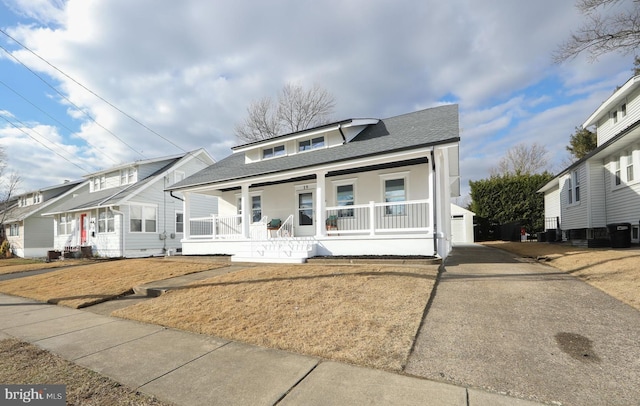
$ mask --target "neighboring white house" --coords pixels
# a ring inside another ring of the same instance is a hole
[[[640,76],[635,76],[612,94],[583,124],[583,128],[595,126],[597,137],[597,148],[586,156],[567,168],[538,191],[545,195],[546,229],[558,229],[564,239],[580,244],[592,247],[609,245],[607,225],[625,223],[631,223],[631,241],[638,243],[640,239]]]
[[[80,188],[81,181],[67,182],[60,185],[52,186],[22,194],[17,196],[17,201],[15,205],[2,213],[4,233],[10,245],[12,253],[20,257],[36,258],[47,256],[47,251],[52,249],[54,236],[54,222],[52,218],[41,217],[41,215],[45,210],[49,210],[71,199],[75,191]]]
[[[451,224],[452,242],[455,244],[468,244],[474,242],[474,235],[473,218],[475,213],[461,207],[452,203],[451,206]]]
[[[93,255],[105,257],[136,257],[160,255],[180,251],[184,225],[183,201],[181,196],[165,192],[165,188],[210,165],[215,162],[205,150],[201,149],[184,154],[140,161],[121,165],[88,175],[79,189],[74,192],[74,197],[44,214],[55,219],[55,227],[52,231],[54,249],[62,251],[77,251],[90,248]],[[217,213],[217,199],[203,197],[194,203],[194,211],[203,216]]]
[[[447,105],[384,119],[349,119],[232,148],[232,155],[168,188],[185,196],[183,254],[230,254],[233,261],[303,262],[310,256],[347,255],[418,255],[446,257],[451,250],[451,229],[450,196],[459,196],[459,134],[457,105]],[[194,212],[191,201],[202,195],[219,197],[219,211],[216,215],[202,216]]]

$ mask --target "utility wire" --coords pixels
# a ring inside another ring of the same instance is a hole
[[[45,59],[17,40],[0,28],[0,32],[12,40],[33,55],[64,76],[113,108],[148,131],[174,146],[183,152],[188,152],[180,146],[169,139],[163,136],[138,120],[93,91],[85,86],[69,75],[55,66]]]
[[[55,142],[46,137],[38,131],[32,127],[30,127],[26,124],[14,116],[12,119],[22,125],[21,129],[28,128],[33,132],[41,137],[52,145],[54,146],[58,145]],[[44,144],[33,137],[32,138],[51,151],[62,157],[62,155],[56,152],[51,148],[45,146]],[[64,152],[74,158],[74,156],[64,150],[65,149],[59,148]],[[88,165],[96,171],[99,169],[92,165]],[[5,116],[5,120],[8,121],[8,120]],[[67,159],[68,162],[72,162],[71,161]],[[13,123],[12,125],[17,128]]]
[[[54,153],[65,160],[78,168],[85,173],[91,173],[80,166],[74,162],[73,162],[56,151],[49,147],[45,144],[31,135],[22,128],[17,126],[3,115],[0,115],[0,117],[6,121],[11,125],[32,139],[37,142],[45,148]],[[39,132],[38,135],[43,136]],[[33,132],[38,132],[32,129]]]
[[[146,157],[140,152],[135,149],[111,131],[99,123],[90,115],[74,103],[72,101],[50,84],[43,78],[16,57],[4,47],[0,44],[0,48],[12,58],[28,70],[45,84],[73,106],[98,126],[106,131],[137,154],[146,159]],[[0,29],[0,32],[4,33],[5,32]]]
[[[14,89],[0,79],[0,83],[8,89],[26,102],[30,104],[48,117],[56,122],[62,127],[69,131],[71,133],[75,132],[74,131],[57,119],[36,105]],[[113,163],[118,164],[119,162],[103,151],[89,142],[89,141],[83,138],[84,142],[98,152],[102,154],[107,158],[113,162]]]

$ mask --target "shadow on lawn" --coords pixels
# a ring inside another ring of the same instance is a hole
[[[305,275],[286,277],[279,277],[259,279],[246,280],[222,282],[196,283],[184,286],[174,287],[169,288],[172,290],[177,290],[190,289],[204,287],[225,286],[229,286],[245,284],[257,284],[273,282],[280,282],[302,280],[315,280],[319,279],[354,276],[358,277],[371,276],[378,276],[382,277],[386,276],[399,277],[407,277],[419,279],[424,279],[435,280],[438,276],[435,274],[431,275],[406,272],[354,272],[352,273],[334,273],[322,275]]]
[[[83,295],[54,298],[48,299],[47,303],[58,305],[60,302],[80,300],[81,302],[76,306],[68,305],[68,307],[76,308],[78,309],[88,307],[124,296],[129,295],[134,293],[132,289],[126,291],[118,294],[100,295]],[[64,302],[62,305],[66,305]]]

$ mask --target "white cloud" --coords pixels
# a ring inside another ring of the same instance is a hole
[[[220,160],[236,142],[232,126],[243,118],[249,101],[264,96],[275,96],[285,82],[296,81],[308,86],[318,83],[337,97],[335,120],[350,117],[385,117],[452,100],[460,104],[463,179],[486,175],[490,162],[500,157],[508,147],[528,137],[545,140],[554,150],[563,150],[561,143],[597,106],[610,86],[624,82],[623,57],[613,55],[588,65],[582,57],[561,66],[551,65],[551,52],[582,20],[572,3],[553,0],[522,2],[455,0],[446,2],[405,0],[393,2],[324,0],[312,3],[288,1],[270,2],[235,1],[105,0],[31,1],[13,0],[12,9],[35,20],[33,25],[15,25],[7,31],[66,73],[185,150],[204,147]],[[177,153],[180,149],[130,120],[24,50],[15,53],[35,69],[53,76],[70,100],[94,117],[98,125],[79,114],[70,104],[70,114],[83,122],[77,134],[59,136],[62,148],[77,148],[79,161],[106,167],[122,161]],[[51,168],[23,166],[24,171],[44,170],[50,176],[68,177],[76,168],[47,156]],[[552,76],[560,85],[548,93],[531,95],[524,90]],[[567,107],[553,105],[553,99],[566,96]],[[117,140],[110,130],[132,148]],[[25,148],[26,142],[10,148]]]

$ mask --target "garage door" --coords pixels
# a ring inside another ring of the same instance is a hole
[[[451,220],[452,230],[452,242],[457,243],[463,243],[467,242],[465,232],[465,220],[463,215],[454,215]]]

